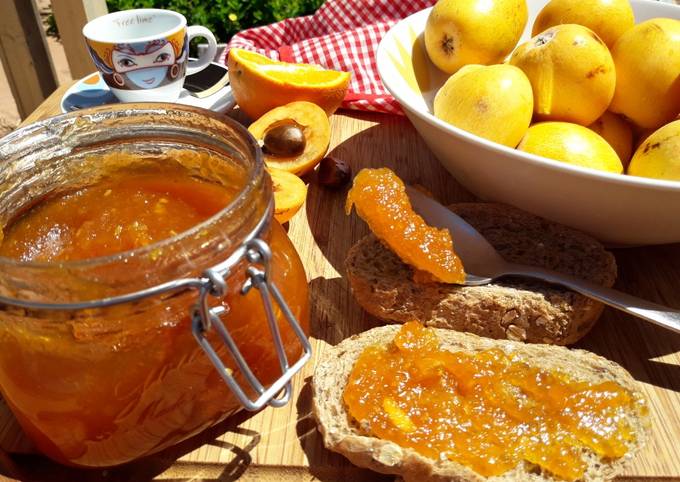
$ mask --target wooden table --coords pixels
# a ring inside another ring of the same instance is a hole
[[[324,450],[310,413],[310,393],[308,381],[315,364],[311,362],[295,380],[295,399],[282,409],[267,409],[255,414],[241,414],[189,441],[155,456],[114,469],[87,471],[64,468],[34,453],[8,412],[0,423],[0,444],[6,451],[0,455],[0,466],[6,475],[19,480],[84,481],[229,481],[235,479],[265,481],[380,481],[393,479],[354,467],[342,457]],[[580,346],[620,363],[632,373],[649,399],[653,426],[653,438],[628,470],[622,480],[680,480],[680,337],[607,308],[601,320]],[[290,223],[289,235],[295,244],[306,267],[311,294],[312,324],[311,333],[316,357],[328,346],[379,323],[356,304],[343,277],[343,260],[349,247],[367,232],[366,225],[354,216],[346,217],[343,211],[344,193],[323,189],[311,182],[306,207]],[[355,173],[362,167],[390,166],[407,182],[425,186],[444,203],[473,199],[438,163],[406,119],[378,114],[345,113],[332,116],[331,154],[350,161]],[[680,309],[680,244],[615,251],[620,272],[617,288]],[[56,113],[63,88],[55,92],[26,122]]]

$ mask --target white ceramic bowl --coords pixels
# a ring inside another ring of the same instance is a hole
[[[466,132],[434,117],[432,113],[432,102],[435,94],[448,76],[436,68],[428,59],[422,38],[425,25],[430,9],[425,9],[399,22],[383,38],[377,53],[378,70],[384,85],[399,102],[416,129],[443,165],[463,186],[482,199],[510,204],[548,219],[582,230],[611,245],[641,245],[680,242],[680,182],[656,180],[638,177],[612,174],[555,161],[511,149]],[[680,7],[651,0],[631,0],[637,22],[656,17],[670,17],[680,19]],[[535,17],[548,0],[528,0],[529,18],[521,42],[528,40]]]

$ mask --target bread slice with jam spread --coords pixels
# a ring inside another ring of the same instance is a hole
[[[344,264],[354,297],[364,309],[378,318],[399,323],[416,320],[428,326],[469,332],[493,338],[563,345],[573,344],[588,333],[602,312],[603,304],[565,288],[526,278],[505,278],[484,286],[463,286],[440,283],[418,283],[413,280],[413,270],[373,235],[368,235],[351,248]],[[490,203],[459,203],[449,207],[483,235],[505,259],[511,262],[544,267],[576,276],[611,288],[618,273],[614,256],[597,241],[588,235],[509,206]]]
[[[482,481],[505,482],[562,480],[537,465],[522,459],[514,468],[499,475],[485,477],[466,466],[443,457],[436,459],[425,457],[415,450],[373,436],[367,421],[357,421],[350,416],[343,395],[355,363],[366,348],[372,346],[395,347],[393,340],[401,328],[398,324],[375,328],[346,339],[336,346],[324,348],[312,380],[313,398],[313,411],[326,447],[345,456],[355,465],[386,474],[396,474],[407,482]],[[520,359],[524,364],[548,371],[565,374],[571,381],[592,383],[613,382],[641,403],[627,407],[622,416],[633,436],[625,445],[627,450],[624,456],[614,459],[604,459],[585,447],[580,452],[586,469],[580,481],[593,482],[608,480],[618,475],[646,442],[650,423],[644,399],[631,375],[617,364],[590,352],[543,344],[528,344],[506,340],[495,340],[444,329],[433,329],[439,341],[439,348],[447,351],[471,353],[492,349],[499,349]]]

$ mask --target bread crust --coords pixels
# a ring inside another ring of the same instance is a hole
[[[573,344],[587,334],[602,313],[602,304],[570,290],[538,281],[516,278],[506,278],[485,286],[471,287],[434,283],[428,284],[412,282],[413,270],[387,248],[374,235],[368,235],[351,248],[345,262],[346,271],[354,297],[366,311],[381,319],[401,323],[416,319],[427,326],[465,331],[492,338],[564,345]],[[614,284],[617,271],[615,259],[599,242],[582,233],[505,205],[486,203],[461,203],[449,207],[471,224],[510,262],[539,266],[571,274],[608,287]]]
[[[522,462],[514,469],[501,475],[487,478],[458,463],[431,459],[389,441],[363,435],[350,419],[341,396],[354,363],[366,347],[377,344],[382,345],[390,344],[400,325],[388,325],[372,329],[344,340],[336,346],[325,349],[312,379],[313,411],[326,447],[347,457],[353,464],[382,473],[400,475],[407,482],[442,482],[446,481],[475,482],[546,481],[557,480],[527,462]],[[443,329],[436,329],[443,349],[471,352],[497,347],[507,352],[521,352],[530,364],[532,360],[544,369],[568,372],[571,378],[595,383],[612,379],[636,397],[643,398],[630,374],[617,364],[590,352],[540,344],[528,344],[505,340],[495,340]],[[584,454],[588,465],[583,482],[596,482],[609,480],[621,472],[646,442],[649,428],[649,416],[640,409],[630,415],[629,420],[637,436],[625,457],[615,460],[600,460],[594,453]]]

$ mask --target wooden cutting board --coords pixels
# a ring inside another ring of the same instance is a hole
[[[310,392],[308,382],[315,366],[312,361],[295,380],[295,397],[290,405],[280,409],[266,409],[256,414],[242,413],[191,440],[149,458],[114,469],[86,471],[62,467],[34,453],[8,410],[0,404],[0,445],[6,453],[0,453],[0,473],[18,480],[83,481],[228,481],[232,480],[281,481],[386,481],[392,478],[354,467],[342,457],[325,450],[310,413]],[[607,308],[596,327],[579,346],[597,353],[621,364],[632,373],[649,399],[654,435],[641,455],[635,459],[622,480],[668,481],[680,479],[680,337]],[[290,222],[289,234],[300,254],[308,274],[312,309],[311,333],[316,359],[327,346],[378,324],[377,320],[363,312],[353,299],[343,276],[343,261],[349,247],[367,232],[366,225],[354,216],[346,217],[343,210],[345,191],[336,192],[320,188],[312,181],[305,209]],[[437,162],[405,118],[384,115],[343,113],[332,117],[331,155],[348,160],[356,173],[361,167],[391,167],[408,183],[424,185],[443,203],[473,200]],[[615,252],[620,272],[617,288],[680,309],[680,245],[619,250]],[[36,117],[57,113],[58,92],[35,113]]]

